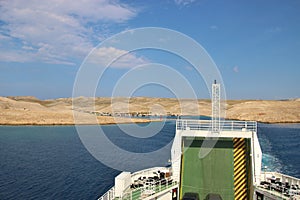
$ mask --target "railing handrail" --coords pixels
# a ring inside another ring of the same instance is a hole
[[[131,176],[132,178],[139,175],[139,174],[143,174],[152,172],[158,170],[167,170],[170,168],[166,167],[151,167],[153,168],[142,169],[144,170],[137,171],[131,174]],[[98,198],[98,200],[110,200],[114,199],[114,196],[111,196],[110,193],[114,193],[114,190],[115,186],[114,186],[112,187],[108,190],[108,191]],[[104,198],[108,196],[110,198]]]
[[[221,120],[218,122],[220,126],[220,131],[252,131],[257,132],[257,122],[255,121],[244,121],[226,120]],[[178,119],[176,122],[176,130],[208,130],[208,131],[212,130],[212,121],[210,120],[203,120],[183,119]]]
[[[267,171],[263,172],[262,170],[261,175],[266,175],[264,174],[269,175],[274,175],[281,176],[281,177],[289,179],[300,182],[300,179],[299,178],[284,174],[279,172],[271,171]]]
[[[167,167],[151,167],[153,168],[149,168],[138,171],[132,173],[131,176],[132,177],[136,176],[140,174],[144,174],[146,173],[155,171],[160,170],[169,170],[169,168]]]
[[[114,198],[113,194],[112,196],[108,195],[111,193],[114,194],[114,190],[115,186],[112,186],[108,191],[98,198],[98,200],[102,200],[107,199],[105,200],[110,200],[114,199]],[[108,198],[105,198],[106,197]]]

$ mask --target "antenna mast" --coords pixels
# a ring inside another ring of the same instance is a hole
[[[220,129],[220,84],[217,84],[215,79],[214,84],[212,84],[212,133],[219,133]]]

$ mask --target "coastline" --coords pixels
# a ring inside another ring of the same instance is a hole
[[[246,121],[255,121],[259,123],[270,124],[296,124],[300,123],[300,119],[299,121],[287,121],[289,120],[285,121],[268,121],[252,120],[248,120],[238,119],[230,118],[226,118],[227,120],[231,120]]]
[[[0,125],[9,126],[52,126],[85,125],[106,125],[117,124],[140,123],[148,123],[154,121],[160,121],[159,119],[147,118],[153,116],[157,118],[160,116],[175,116],[179,115],[186,116],[199,116],[199,112],[203,116],[210,116],[211,112],[211,104],[210,100],[203,99],[198,100],[186,99],[158,98],[143,97],[123,98],[98,98],[79,97],[74,99],[70,98],[64,98],[48,100],[40,100],[34,97],[0,97]],[[280,123],[284,124],[291,123],[300,123],[300,99],[294,99],[290,100],[230,100],[226,101],[226,119],[230,120],[251,121],[273,124]],[[76,101],[77,107],[72,104]]]
[[[78,123],[80,124],[72,123],[47,123],[29,123],[31,122],[25,123],[10,123],[4,124],[0,123],[0,126],[90,126],[99,125],[103,126],[107,125],[124,124],[131,124],[135,123],[137,124],[146,123],[155,122],[159,122],[159,120],[145,120],[141,121],[127,121],[118,123],[116,122],[97,123]]]
[[[143,121],[129,121],[117,123],[117,122],[98,123],[83,123],[79,124],[73,123],[30,123],[32,122],[24,123],[9,123],[3,124],[5,123],[0,123],[0,126],[90,126],[99,125],[103,126],[107,125],[126,124],[134,124],[134,123],[138,124],[156,122],[161,122],[161,120],[145,120]],[[255,120],[259,123],[268,124],[300,124],[300,121],[270,121],[272,122],[266,121],[259,121]],[[252,121],[250,120],[245,120],[229,118],[226,118],[226,120],[248,121]],[[176,120],[174,119],[167,119],[170,120]]]
[[[105,125],[125,124],[131,124],[135,123],[139,124],[140,123],[144,123],[159,122],[160,120],[141,119],[135,120],[133,117],[132,119],[128,118],[121,118],[120,117],[119,122],[115,122],[111,121],[107,122],[91,123],[87,122],[83,123],[76,123],[72,122],[66,123],[67,122],[62,123],[56,122],[47,123],[31,122],[27,122],[19,123],[15,122],[11,123],[1,123],[0,121],[0,126],[78,126],[76,125],[80,126]]]

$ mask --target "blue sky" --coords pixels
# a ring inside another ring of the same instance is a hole
[[[227,94],[227,99],[278,99],[299,98],[300,92],[299,82],[300,72],[300,2],[295,0],[235,1],[200,0],[136,1],[78,0],[79,1],[61,0],[38,1],[34,0],[9,0],[0,2],[0,96],[35,96],[42,99],[65,97],[72,96],[73,84],[78,70],[83,60],[93,48],[106,39],[124,30],[143,27],[161,27],[176,30],[194,39],[206,49],[220,70],[225,86]],[[183,73],[190,82],[200,99],[210,97],[200,76],[195,75],[188,63],[166,52],[150,50],[142,50],[128,57],[121,67],[111,67],[102,81],[96,94],[98,96],[110,96],[116,81],[134,65],[150,62],[166,64]],[[171,97],[175,96],[167,89],[155,85],[141,88],[133,94],[137,96],[150,96]],[[110,50],[108,54],[117,53]]]

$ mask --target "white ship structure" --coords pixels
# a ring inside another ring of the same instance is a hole
[[[212,86],[212,120],[197,120],[177,119],[176,124],[176,132],[171,151],[171,167],[158,167],[147,169],[133,173],[129,172],[121,172],[115,179],[115,185],[99,198],[99,200],[138,200],[143,199],[148,200],[152,199],[165,200],[251,200],[300,199],[300,179],[279,173],[262,170],[262,153],[257,135],[257,123],[254,121],[229,121],[220,119],[220,85],[215,82]]]

